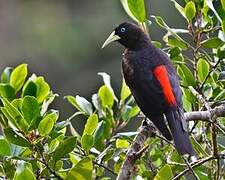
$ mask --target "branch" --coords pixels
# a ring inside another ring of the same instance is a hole
[[[156,135],[156,131],[153,125],[151,124],[146,123],[144,119],[143,123],[139,129],[139,133],[136,136],[133,142],[133,143],[127,153],[124,161],[121,167],[121,169],[118,175],[117,180],[128,180],[132,177],[134,170],[134,165],[136,160],[141,157],[141,156],[144,152],[143,150],[144,144],[147,139],[148,138]],[[199,120],[206,121],[212,123],[214,123],[211,121],[212,117],[216,118],[217,117],[221,117],[225,115],[225,104],[224,104],[214,108],[209,111],[197,111],[189,112],[185,113],[185,117],[187,121],[192,121]],[[198,163],[196,164],[191,164],[192,168],[202,164],[205,162],[214,158],[215,157],[211,156],[196,162]],[[184,174],[191,169],[189,169],[189,168],[185,170]]]
[[[211,160],[215,158],[212,156],[211,156],[204,158],[199,160],[199,161],[196,162],[191,164],[191,168],[194,168],[203,164],[206,162]],[[179,174],[172,179],[174,180],[178,180],[179,179],[184,175],[191,169],[188,168],[186,169]]]
[[[139,132],[136,137],[135,136],[134,142],[131,146],[126,155],[126,157],[122,165],[121,169],[117,178],[117,180],[129,180],[132,175],[134,171],[134,164],[137,159],[141,157],[141,156],[148,147],[148,146],[143,147],[145,142],[147,139],[147,138],[155,135],[155,129],[152,124],[148,124],[147,125],[146,120],[144,120],[142,125],[139,130]]]

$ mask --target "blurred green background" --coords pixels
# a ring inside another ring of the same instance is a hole
[[[57,99],[55,105],[61,112],[61,118],[65,118],[72,114],[74,110],[67,102],[63,100],[63,96],[68,95],[74,95],[78,94],[87,98],[90,100],[92,94],[96,92],[102,81],[101,77],[97,76],[97,72],[106,72],[112,76],[112,85],[118,94],[122,79],[121,70],[121,56],[123,48],[114,44],[104,50],[100,49],[102,44],[116,25],[124,21],[130,20],[124,11],[119,0],[59,0],[0,0],[0,70],[2,71],[5,66],[15,66],[21,63],[27,63],[29,68],[30,73],[35,73],[38,75],[43,75],[50,84],[55,92],[61,96]],[[183,20],[170,0],[146,0],[146,4],[148,15],[161,15],[171,27],[181,28],[185,25]],[[163,32],[153,23],[150,27],[151,39],[161,41]]]

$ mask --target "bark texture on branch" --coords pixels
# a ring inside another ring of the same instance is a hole
[[[141,157],[139,155],[143,153],[144,143],[147,139],[148,138],[155,135],[156,131],[153,125],[151,124],[145,123],[145,120],[144,122],[140,128],[139,127],[139,132],[136,136],[133,142],[133,143],[127,153],[124,161],[121,167],[121,169],[118,175],[117,180],[127,180],[131,179],[134,171],[134,164],[137,159]],[[187,121],[194,121],[199,120],[211,122],[210,119],[213,117],[220,117],[225,116],[225,104],[219,106],[214,108],[210,111],[196,111],[185,113],[185,117]]]

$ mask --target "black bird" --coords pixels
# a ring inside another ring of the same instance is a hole
[[[152,45],[148,36],[144,33],[140,27],[132,23],[125,22],[117,26],[105,42],[102,47],[103,48],[110,43],[116,40],[126,48],[123,54],[122,66],[123,74],[126,83],[129,87],[138,105],[143,113],[151,120],[166,139],[170,140],[174,139],[175,147],[180,155],[188,154],[194,157],[195,153],[189,139],[186,122],[184,116],[182,100],[182,92],[179,83],[179,79],[175,69],[172,65],[168,56],[162,51]],[[168,129],[165,119],[167,120],[169,127]]]

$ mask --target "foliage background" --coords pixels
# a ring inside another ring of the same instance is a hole
[[[118,92],[122,78],[121,73],[121,59],[122,49],[119,45],[114,45],[102,51],[101,46],[104,40],[116,25],[126,20],[131,21],[124,11],[119,0],[106,1],[104,0],[62,0],[37,0],[22,0],[14,1],[2,0],[0,3],[0,72],[7,66],[14,66],[23,63],[28,63],[31,72],[45,76],[47,81],[51,84],[53,90],[62,95],[54,102],[58,108],[63,110],[60,115],[64,118],[73,112],[73,109],[64,101],[62,97],[69,94],[78,94],[90,98],[92,93],[95,92],[101,83],[101,79],[96,76],[97,72],[107,72],[113,77],[112,82],[116,92]],[[146,7],[151,14],[160,15],[173,27],[184,27],[184,22],[182,18],[169,0],[146,0]],[[152,39],[160,40],[164,32],[153,23],[150,30]],[[179,0],[180,4],[184,4],[183,0]]]
[[[59,111],[53,109],[49,105],[57,95],[53,93],[57,91],[53,84],[53,91],[44,78],[39,76],[40,72],[34,68],[28,71],[26,64],[21,64],[13,69],[7,68],[2,72],[0,87],[1,98],[0,111],[0,123],[5,135],[0,137],[0,178],[7,177],[14,180],[47,178],[64,179],[109,179],[108,173],[114,176],[123,174],[124,169],[120,170],[124,160],[129,157],[126,153],[138,132],[119,132],[139,113],[139,109],[130,95],[130,91],[124,83],[120,89],[115,81],[115,90],[111,87],[110,76],[105,73],[98,73],[104,81],[96,87],[96,80],[91,80],[92,75],[88,72],[84,76],[81,72],[83,66],[85,72],[91,67],[89,71],[93,73],[92,62],[96,65],[101,64],[102,60],[109,59],[98,54],[103,52],[95,49],[99,44],[99,39],[94,41],[95,32],[90,25],[96,21],[90,22],[88,26],[82,25],[81,21],[77,21],[75,25],[71,19],[71,27],[67,18],[58,20],[58,24],[45,13],[52,12],[47,5],[39,15],[45,20],[43,24],[31,15],[34,11],[29,12],[25,19],[33,19],[22,24],[26,31],[20,31],[20,35],[26,32],[25,37],[15,38],[9,37],[25,43],[17,45],[29,56],[30,51],[24,48],[32,47],[27,40],[34,43],[32,56],[42,50],[48,50],[50,62],[58,62],[59,66],[65,68],[71,78],[68,85],[58,82],[62,88],[71,88],[72,84],[77,88],[71,93],[64,89],[60,96],[73,94],[64,98],[78,111],[68,118],[58,116]],[[224,83],[224,72],[225,16],[225,5],[223,0],[206,0],[187,0],[180,4],[186,8],[179,7],[175,0],[171,2],[184,17],[186,22],[183,30],[181,25],[176,23],[171,30],[169,21],[165,21],[159,16],[151,16],[161,29],[168,33],[162,38],[166,43],[161,46],[169,55],[179,74],[184,95],[183,94],[184,109],[188,112],[205,110],[209,113],[213,113],[212,108],[218,105],[224,110],[224,100],[225,96]],[[190,171],[185,178],[208,179],[217,179],[224,178],[224,139],[225,135],[224,118],[217,118],[221,113],[215,113],[213,117],[209,117],[205,122],[199,121],[188,123],[192,133],[191,139],[199,160],[189,164],[185,158],[178,155],[171,143],[166,141],[158,134],[140,145],[145,146],[142,150],[134,153],[137,159],[127,171],[131,171],[137,178],[153,179],[177,179]],[[146,31],[145,20],[144,11],[143,0],[128,0],[130,10],[139,21],[141,27]],[[78,54],[83,51],[83,56],[78,56],[84,64],[71,60],[68,68],[63,56],[73,59],[73,53]],[[115,48],[107,52],[112,54],[112,64],[104,61],[118,71],[120,65],[113,67],[117,62],[113,52],[119,50]],[[61,77],[57,79],[54,74],[54,80],[60,79],[64,82],[65,78],[56,66],[48,65],[50,69]],[[93,103],[80,96],[85,96],[81,91],[80,80],[87,90],[91,89],[92,99],[89,94],[85,97]],[[78,116],[82,116],[85,124],[83,131],[79,133],[80,122],[71,120]],[[81,49],[75,53],[73,47],[75,40]],[[101,26],[95,26],[98,33],[104,29],[100,20]],[[82,32],[73,33],[74,26]],[[56,24],[63,28],[63,33],[54,25]],[[48,71],[40,74],[49,78]],[[90,33],[83,33],[83,28],[90,30]],[[65,107],[63,103],[60,112],[65,112]],[[113,79],[121,74],[120,73],[112,74]],[[35,2],[31,7],[38,7],[39,3]],[[89,39],[87,47],[83,37]],[[101,66],[99,70],[111,72]],[[59,53],[62,45],[71,49],[65,48]],[[57,15],[62,13],[61,9],[57,9]],[[93,54],[89,56],[86,46]],[[68,44],[64,42],[65,38],[71,41]],[[154,34],[151,33],[152,40],[156,40]],[[44,59],[40,66],[47,64]],[[150,27],[150,31],[154,30],[154,24]],[[201,117],[189,120],[202,120]],[[30,64],[29,60],[20,61]],[[67,14],[73,18],[74,14]],[[33,30],[35,34],[28,34]],[[96,61],[89,61],[96,57]],[[72,122],[76,125],[73,129]],[[160,46],[160,42],[154,44]],[[103,31],[99,38],[102,38]],[[74,78],[80,81],[75,82]],[[47,39],[51,39],[48,44]],[[72,66],[73,62],[76,67]]]

